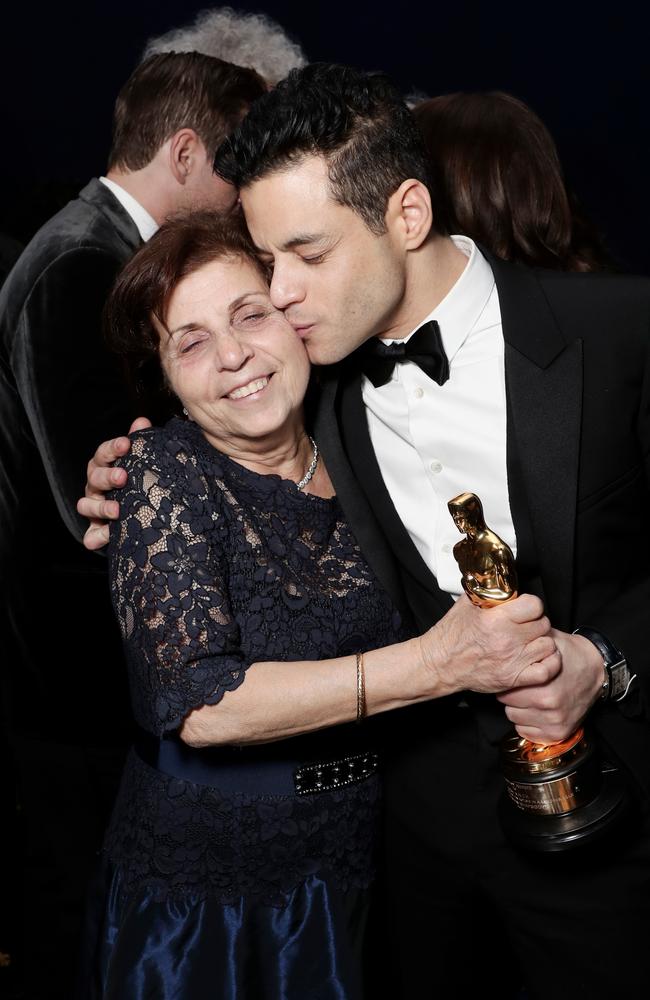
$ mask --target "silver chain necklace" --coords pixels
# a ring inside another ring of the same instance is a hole
[[[296,488],[301,491],[309,482],[312,478],[316,470],[319,458],[319,450],[317,444],[311,436],[309,437],[313,450],[313,455],[312,460],[304,476],[300,481],[296,483]]]

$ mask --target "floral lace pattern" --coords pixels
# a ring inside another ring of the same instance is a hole
[[[376,774],[357,785],[334,792],[301,797],[222,794],[218,789],[168,777],[150,768],[131,753],[105,845],[111,859],[120,866],[124,891],[129,895],[145,884],[162,900],[189,893],[197,899],[210,895],[228,903],[243,895],[256,895],[262,904],[282,906],[286,895],[312,873],[331,876],[343,889],[367,887],[373,879],[379,798],[379,781]]]
[[[377,583],[342,515],[338,501],[305,494],[278,476],[252,473],[212,448],[196,425],[175,418],[167,426],[134,434],[131,452],[121,461],[128,473],[127,487],[115,494],[121,506],[121,520],[112,526],[109,552],[112,593],[127,653],[135,718],[143,729],[158,736],[177,728],[189,711],[204,704],[214,704],[244,681],[249,664],[266,660],[316,660],[376,648],[407,637],[397,610]],[[327,870],[343,885],[365,886],[371,879],[373,831],[379,788],[375,777],[339,791],[301,798],[232,795],[160,774],[131,756],[106,842],[109,855],[123,870],[127,886],[154,885],[160,893],[209,892],[225,899],[249,892],[276,904],[311,871]],[[344,726],[327,731],[335,754]],[[309,737],[300,744],[309,760]]]

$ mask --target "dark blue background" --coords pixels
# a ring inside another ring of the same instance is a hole
[[[647,135],[650,86],[645,27],[632,5],[613,5],[604,15],[597,5],[508,3],[455,4],[436,1],[412,7],[399,3],[381,8],[375,3],[292,3],[268,0],[262,5],[235,5],[237,9],[262,10],[276,19],[301,43],[309,59],[339,61],[388,72],[407,92],[418,90],[428,95],[460,89],[505,89],[526,101],[538,112],[556,138],[569,181],[623,265],[634,271],[650,272],[650,253],[644,240],[648,217],[650,166]],[[1,169],[0,228],[22,235],[68,185],[72,189],[103,170],[109,141],[111,110],[115,94],[135,64],[149,36],[185,24],[210,3],[174,2],[139,3],[118,0],[108,3],[64,1],[54,4],[25,4],[4,15],[0,56],[4,144]]]

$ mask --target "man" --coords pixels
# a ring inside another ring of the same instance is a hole
[[[7,685],[28,862],[26,895],[28,916],[25,965],[31,977],[47,984],[47,996],[71,996],[70,975],[88,867],[99,844],[116,787],[129,725],[128,701],[118,630],[114,624],[104,564],[77,544],[82,532],[75,508],[91,443],[125,425],[134,411],[116,364],[102,343],[102,308],[119,268],[168,215],[199,206],[229,211],[236,200],[236,189],[212,173],[214,150],[266,87],[255,72],[195,53],[156,55],[138,67],[121,90],[115,105],[113,142],[106,176],[94,180],[34,236],[8,277],[0,295],[0,470],[0,505],[2,509],[2,597],[5,616],[3,687]],[[91,623],[100,620],[107,634],[101,650],[92,651]]]
[[[411,116],[388,81],[339,67],[312,65],[291,76],[260,101],[217,156],[216,171],[238,186],[248,226],[264,260],[272,267],[271,297],[302,337],[313,362],[323,367],[316,434],[338,495],[365,554],[397,601],[405,596],[420,628],[441,620],[462,588],[452,549],[459,536],[446,507],[449,499],[468,490],[481,497],[489,526],[516,551],[521,590],[543,596],[563,663],[557,678],[543,686],[503,692],[497,700],[470,695],[405,710],[390,735],[386,799],[391,935],[385,949],[397,954],[400,997],[469,997],[490,989],[502,998],[516,996],[523,981],[534,998],[641,996],[645,987],[644,939],[650,913],[650,847],[647,806],[650,789],[650,731],[643,705],[648,679],[644,617],[649,598],[646,457],[650,446],[648,356],[650,282],[623,277],[573,276],[527,271],[488,258],[469,240],[436,232],[435,194],[426,187],[426,163]],[[545,743],[566,738],[585,717],[609,759],[622,764],[643,812],[632,831],[565,855],[529,856],[510,846],[499,825],[497,809],[503,786],[497,748],[510,720],[525,738]],[[615,679],[618,701],[602,699],[610,679],[601,650],[608,640],[625,654]],[[122,481],[124,473],[91,468],[91,492]],[[115,507],[92,499],[80,503],[85,514],[115,516]],[[97,453],[100,464],[124,451],[120,440]],[[386,959],[376,953],[371,960],[383,975]],[[572,632],[588,625],[590,638]]]

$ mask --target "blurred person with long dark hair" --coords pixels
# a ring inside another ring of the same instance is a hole
[[[432,188],[436,192],[438,218],[446,231],[469,236],[503,260],[567,271],[591,271],[612,266],[599,234],[578,207],[575,195],[568,189],[555,142],[546,126],[530,107],[512,95],[498,91],[483,93],[456,93],[437,96],[421,102],[413,108],[428,153]]]

